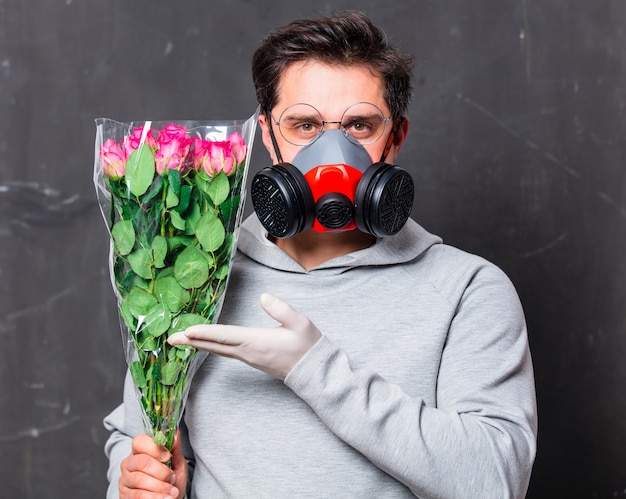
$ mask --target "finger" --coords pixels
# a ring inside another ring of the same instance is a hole
[[[166,340],[173,345],[188,345],[212,353],[225,357],[238,358],[237,348],[242,345],[244,341],[243,328],[236,326],[210,325],[193,326],[184,331],[173,334]]]
[[[181,333],[176,333],[171,336],[172,341],[196,346],[193,340],[198,340],[225,345],[238,345],[245,341],[246,335],[245,327],[214,324],[212,325],[199,325],[191,326]],[[181,334],[184,336],[179,336]]]
[[[171,345],[189,345],[189,341],[184,331],[182,331],[174,333],[167,338],[167,342]]]
[[[288,329],[298,329],[306,326],[308,319],[302,314],[291,307],[291,306],[281,299],[268,293],[263,293],[260,298],[260,302],[262,307],[268,315]]]
[[[176,475],[166,464],[172,457],[169,451],[163,446],[157,445],[150,436],[141,433],[132,440],[131,455],[124,459],[121,466],[122,472],[119,485],[125,488],[151,491],[175,497],[178,492],[173,486],[176,482]]]
[[[205,330],[205,326],[195,326],[187,330],[175,333],[168,337],[167,341],[171,345],[185,345],[199,347],[199,342],[203,342],[203,347],[208,346],[207,343],[224,344],[238,344],[233,334],[227,335],[225,331],[213,330]]]
[[[165,481],[170,481],[172,473],[168,466],[164,464],[171,460],[171,453],[163,446],[157,445],[149,435],[141,434],[135,437],[132,442],[132,453],[126,461],[126,467],[128,471],[135,472],[146,473],[159,479]]]
[[[179,497],[179,488],[166,481],[161,481],[149,475],[141,473],[132,473],[128,475],[122,475],[119,480],[120,497]],[[158,496],[145,495],[137,495],[145,492],[150,492],[158,494]]]
[[[122,461],[121,466],[122,473],[120,477],[119,484],[130,489],[146,490],[168,494],[172,490],[172,486],[176,481],[176,477],[173,471],[166,465],[146,454],[132,454]]]
[[[132,454],[146,454],[163,463],[168,462],[171,458],[169,451],[163,446],[157,445],[151,437],[145,434],[140,434],[135,437],[132,442]]]

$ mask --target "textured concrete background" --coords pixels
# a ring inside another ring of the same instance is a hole
[[[410,109],[411,132],[398,162],[413,173],[418,188],[413,218],[451,244],[482,255],[500,265],[514,281],[525,305],[536,372],[540,417],[539,451],[528,497],[616,497],[626,495],[626,311],[626,185],[624,161],[626,130],[626,2],[618,0],[475,0],[355,1],[309,2],[286,0],[132,0],[0,0],[0,450],[0,496],[25,498],[102,497],[105,486],[104,430],[100,421],[120,400],[125,367],[116,307],[108,273],[108,236],[98,209],[92,182],[95,117],[110,117],[119,120],[236,119],[251,117],[256,107],[249,69],[251,54],[265,32],[297,17],[332,13],[337,7],[364,9],[404,50],[417,55],[415,97]],[[251,173],[268,164],[269,158],[257,139]]]

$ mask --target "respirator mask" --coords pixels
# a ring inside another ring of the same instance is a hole
[[[289,106],[276,122],[267,112],[269,130],[278,163],[257,173],[252,181],[251,196],[254,209],[261,223],[271,236],[278,238],[290,237],[310,228],[320,232],[336,232],[357,229],[377,237],[392,236],[402,228],[410,216],[414,195],[414,184],[410,174],[399,166],[385,163],[385,159],[394,141],[396,132],[402,121],[398,119],[392,128],[380,160],[374,164],[364,146],[381,138],[390,118],[385,118],[379,108],[369,103],[357,103],[347,108],[340,122],[324,121],[316,109],[306,103]],[[302,147],[291,163],[283,162],[276,140],[272,125],[278,126],[284,140]],[[328,124],[337,124],[339,128],[324,128]]]

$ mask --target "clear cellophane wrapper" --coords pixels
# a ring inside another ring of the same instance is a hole
[[[166,338],[193,325],[215,323],[222,307],[243,214],[246,180],[256,125],[257,113],[248,119],[240,121],[145,121],[124,123],[102,118],[96,120],[94,180],[99,204],[111,238],[109,265],[112,284],[117,300],[125,355],[141,406],[146,430],[156,442],[171,449],[175,432],[180,422],[192,378],[207,353],[191,347],[169,345]]]

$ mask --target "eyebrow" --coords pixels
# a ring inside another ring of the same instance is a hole
[[[376,118],[380,118],[381,116],[380,114],[376,113],[372,113],[365,115],[361,114],[357,115],[348,115],[344,116],[344,119],[348,119],[353,121],[356,120],[366,120]]]
[[[281,122],[285,121],[289,122],[290,121],[320,121],[320,119],[319,115],[311,114],[306,115],[302,114],[300,115],[291,115],[285,116],[280,119]]]

